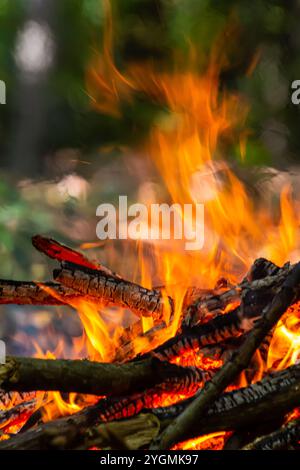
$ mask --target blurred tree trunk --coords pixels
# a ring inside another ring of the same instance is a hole
[[[41,166],[41,144],[45,129],[48,106],[47,85],[54,62],[54,24],[56,8],[56,0],[26,0],[26,13],[22,30],[18,33],[15,45],[15,60],[18,77],[13,98],[13,104],[15,111],[15,120],[12,124],[12,130],[10,138],[9,159],[9,167],[14,174],[25,176],[33,176],[37,174]]]

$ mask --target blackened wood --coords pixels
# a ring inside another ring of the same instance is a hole
[[[266,376],[261,380],[248,386],[237,389],[224,393],[210,406],[205,415],[208,416],[220,416],[226,413],[234,412],[238,409],[246,408],[250,406],[255,407],[256,403],[259,407],[261,403],[274,402],[276,403],[286,396],[291,398],[291,403],[287,399],[287,404],[290,408],[296,406],[294,400],[299,400],[300,394],[300,365],[294,365],[284,370],[271,373]],[[171,419],[176,417],[186,409],[188,405],[194,401],[196,397],[192,397],[167,407],[158,408],[151,411],[161,419]],[[295,387],[295,393],[290,391],[292,386]],[[148,413],[151,410],[143,410]]]
[[[4,408],[8,408],[13,402],[15,406],[16,405],[24,401],[28,401],[35,398],[36,396],[36,392],[26,392],[18,391],[20,392],[10,391],[6,391],[0,388],[0,406]]]
[[[246,333],[252,329],[254,322],[260,318],[264,309],[269,303],[274,295],[273,289],[264,289],[248,290],[243,293],[241,303],[237,308],[226,314],[222,314],[203,324],[189,328],[185,326],[182,333],[170,339],[150,353],[161,359],[166,359],[170,360],[185,353],[187,351],[195,349],[200,349],[209,345],[220,343],[232,338],[238,337]]]
[[[211,378],[215,371],[211,370],[203,371],[193,367],[187,367],[182,370],[182,373],[178,374],[178,376],[172,377],[163,383],[152,388],[148,388],[146,392],[135,393],[127,396],[111,397],[100,400],[99,405],[99,415],[103,421],[110,421],[123,418],[127,418],[136,415],[144,408],[154,408],[159,401],[160,397],[165,396],[166,393],[174,396],[174,394],[193,394],[201,387],[203,387],[204,383]]]
[[[299,294],[300,276],[300,263],[297,263],[289,273],[278,293],[273,299],[271,303],[264,309],[262,317],[252,330],[243,344],[227,363],[214,375],[211,381],[207,382],[194,401],[187,407],[185,411],[168,426],[152,446],[153,449],[165,449],[171,447],[174,443],[179,441],[189,428],[193,428],[197,423],[201,422],[206,410],[248,365],[254,353],[265,337],[275,325],[291,304],[293,304]]]
[[[162,319],[164,315],[165,309],[168,309],[168,313],[173,312],[173,302],[171,298],[164,298],[160,291],[144,288],[139,285],[132,282],[110,276],[103,272],[98,272],[94,270],[69,263],[62,263],[61,269],[55,269],[53,274],[55,280],[61,283],[67,287],[73,289],[81,294],[94,297],[106,305],[113,305],[130,309],[139,316],[151,316],[155,319]]]
[[[0,427],[3,428],[3,426],[7,427],[9,425],[11,426],[14,422],[19,420],[26,419],[33,413],[37,406],[37,400],[34,398],[28,401],[22,402],[8,409],[0,410]]]
[[[35,305],[61,305],[68,304],[82,296],[77,292],[60,284],[52,282],[40,283],[22,281],[4,280],[0,280],[0,304]]]
[[[251,282],[255,280],[262,279],[268,276],[273,276],[279,273],[281,269],[285,269],[290,266],[289,263],[284,265],[283,268],[281,268],[269,260],[268,260],[264,258],[259,258],[254,261],[254,262],[247,274],[245,280]]]
[[[287,262],[281,269],[265,259],[263,264],[264,270],[261,266],[261,259],[259,259],[253,264],[258,263],[260,269],[267,276],[263,277],[261,271],[259,275],[254,267],[254,273],[250,273],[236,286],[219,294],[200,295],[199,298],[186,307],[186,314],[182,325],[194,326],[202,322],[207,315],[215,316],[223,313],[225,308],[230,304],[239,303],[245,295],[254,291],[261,292],[261,298],[266,291],[274,295],[285,279],[293,267]],[[273,266],[272,270],[269,265]]]
[[[244,447],[243,446],[243,450],[279,450],[288,449],[292,445],[296,444],[300,439],[300,420],[298,419],[290,422],[286,425],[279,429],[265,436],[259,438]]]

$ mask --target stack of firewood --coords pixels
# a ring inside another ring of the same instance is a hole
[[[262,258],[256,260],[245,278],[237,285],[231,285],[223,278],[212,291],[191,287],[187,289],[182,309],[182,320],[176,335],[161,344],[157,344],[158,332],[167,330],[165,311],[171,323],[176,308],[175,300],[158,289],[147,289],[125,279],[100,264],[92,262],[79,253],[51,239],[35,236],[32,242],[37,249],[60,262],[60,267],[53,272],[54,282],[41,283],[0,280],[0,304],[71,305],[81,298],[102,306],[117,306],[128,309],[140,318],[150,316],[155,326],[143,334],[142,320],[125,329],[113,363],[102,363],[85,360],[57,360],[16,357],[8,357],[6,363],[0,366],[0,428],[5,435],[5,429],[20,421],[26,423],[13,434],[6,434],[7,439],[0,441],[0,449],[87,449],[94,447],[105,449],[168,449],[179,442],[218,431],[226,432],[226,448],[267,449],[296,448],[300,437],[300,422],[297,418],[297,408],[300,404],[300,365],[292,365],[284,370],[274,371],[266,369],[268,350],[276,324],[287,311],[300,300],[300,263],[279,267]],[[92,405],[73,415],[42,423],[44,401],[37,398],[37,391],[56,391],[101,397]],[[150,350],[137,357],[131,341],[137,336],[147,338]],[[263,379],[255,382],[257,367],[255,356],[258,350],[263,366]],[[241,373],[246,375],[249,386],[239,388]],[[165,406],[167,396],[173,397],[173,404]],[[175,396],[187,398],[174,403]]]

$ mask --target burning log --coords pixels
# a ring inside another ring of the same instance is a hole
[[[62,262],[61,269],[55,269],[53,274],[55,279],[67,287],[75,290],[84,295],[91,296],[106,304],[118,306],[124,308],[128,308],[139,316],[151,316],[155,319],[163,319],[164,308],[169,308],[169,312],[173,312],[173,303],[172,298],[164,299],[159,290],[149,290],[129,281],[107,275],[103,272],[94,270],[69,263]]]
[[[138,442],[129,445],[126,435],[120,433],[118,426],[123,426],[123,419],[140,414],[128,422],[129,429],[143,410],[152,411],[152,417],[163,432],[150,446],[154,449],[166,449],[179,440],[218,430],[234,430],[244,432],[246,426],[253,426],[265,414],[281,421],[286,413],[300,404],[300,366],[295,366],[264,378],[261,382],[219,396],[251,362],[254,353],[258,347],[265,363],[275,325],[287,308],[300,298],[300,264],[292,266],[288,263],[281,268],[262,258],[255,261],[247,276],[236,287],[222,280],[212,291],[192,287],[187,288],[181,314],[183,321],[178,334],[147,354],[123,365],[94,363],[86,360],[68,361],[9,357],[6,364],[0,366],[0,399],[6,400],[12,390],[20,392],[20,397],[28,391],[47,390],[107,396],[85,413],[94,419],[86,419],[84,412],[73,415],[71,421],[57,420],[50,426],[37,424],[40,418],[39,412],[22,433],[10,440],[12,447],[37,448],[85,448],[89,445],[106,445],[118,448],[138,448]],[[53,271],[56,282],[40,284],[30,282],[0,281],[0,303],[41,304],[57,305],[67,303],[75,306],[78,300],[91,301],[100,306],[112,305],[132,310],[140,317],[151,316],[155,326],[144,334],[141,320],[126,330],[122,339],[123,348],[116,353],[123,360],[132,357],[132,337],[142,336],[154,341],[158,329],[167,328],[164,318],[172,318],[176,303],[160,289],[148,289],[122,278],[100,264],[88,260],[81,254],[51,239],[37,236],[32,239],[35,247],[52,258],[61,262],[61,267]],[[28,401],[10,403],[11,409],[0,414],[0,425],[6,419],[10,422],[37,406],[32,396]],[[200,356],[199,365],[202,355],[226,362],[220,370],[216,362],[208,371],[170,363],[182,358],[182,363],[190,367],[189,356],[191,352]],[[155,408],[166,399],[181,394],[193,397],[167,408]],[[156,434],[143,432],[143,446],[159,433],[156,425]],[[115,431],[99,427],[99,421],[110,422]],[[248,381],[253,380],[254,366],[245,372]],[[274,429],[270,426],[264,433]],[[27,430],[31,425],[36,428]]]
[[[102,421],[110,421],[123,418],[127,418],[137,414],[144,408],[154,408],[162,395],[168,393],[172,395],[182,393],[191,395],[195,393],[204,383],[212,377],[215,372],[214,370],[203,371],[199,369],[191,367],[182,370],[178,376],[172,377],[167,380],[163,383],[151,389],[147,389],[146,393],[137,393],[124,397],[106,398],[99,401],[99,415]]]
[[[262,421],[266,424],[275,420],[283,419],[285,415],[300,404],[300,370],[299,366],[293,366],[285,370],[272,374],[261,381],[247,387],[224,393],[207,410],[202,419],[196,422],[194,426],[189,428],[182,437],[187,439],[217,431],[236,430],[244,430],[256,425]],[[158,417],[163,427],[167,426],[169,423],[173,423],[175,418],[187,408],[196,398],[192,397],[188,399],[171,406],[149,410],[145,409],[143,412],[151,412]]]
[[[154,350],[152,354],[161,359],[171,360],[187,351],[194,349],[200,349],[209,345],[223,342],[230,338],[239,337],[252,329],[254,324],[260,317],[263,310],[273,297],[273,291],[263,289],[263,291],[259,290],[248,290],[243,296],[241,305],[225,315],[220,315],[203,324],[189,328],[184,328],[182,333],[176,336]]]
[[[285,426],[274,432],[268,435],[259,438],[242,448],[242,450],[278,450],[287,449],[294,445],[296,445],[300,439],[300,420],[297,419],[290,422]]]
[[[214,317],[217,315],[222,314],[229,304],[239,303],[247,296],[255,295],[259,297],[263,298],[265,293],[274,295],[285,279],[293,267],[288,262],[281,268],[266,260],[261,258],[255,261],[248,274],[240,284],[224,291],[219,294],[214,293],[206,295],[201,295],[186,308],[186,313],[183,324],[188,327],[194,326],[200,323],[209,315]]]
[[[7,392],[3,390],[2,391],[0,387],[0,406],[4,408],[8,408],[9,405],[13,403],[15,405],[24,401],[26,401],[30,400],[35,397],[35,393],[33,392]]]
[[[300,366],[293,366],[283,371],[274,373],[259,382],[248,387],[224,393],[206,412],[202,420],[197,421],[193,427],[189,428],[182,437],[187,439],[218,431],[238,429],[245,429],[259,422],[283,418],[285,414],[300,404]],[[0,450],[25,449],[44,449],[55,448],[63,442],[62,448],[87,448],[95,443],[85,447],[86,438],[98,425],[104,403],[101,399],[99,403],[69,417],[60,419],[40,425],[36,428],[17,435],[6,441],[0,442]],[[142,414],[134,418],[108,423],[116,429],[117,436],[119,427],[131,429],[131,424],[133,425],[140,416],[147,421],[140,427],[146,431],[145,427],[149,422],[145,417],[154,416],[162,431],[166,427],[195,399],[193,397],[169,407],[143,410]],[[74,436],[74,429],[78,430],[79,434],[74,441],[53,440],[55,436]],[[158,426],[156,426],[156,432],[143,441],[144,446],[148,445],[158,433]],[[130,448],[140,448],[138,442]]]
[[[87,429],[95,424],[98,418],[97,405],[88,407],[81,411],[73,415],[43,424],[34,429],[16,435],[8,440],[0,442],[0,449],[5,450],[10,450],[17,449],[22,450],[47,449],[59,447],[55,437],[65,435],[70,437],[71,442],[74,431],[76,429],[80,430]]]
[[[151,448],[156,449],[165,449],[170,447],[173,443],[178,442],[183,435],[198,422],[200,422],[207,408],[215,401],[219,394],[229,386],[243,369],[247,367],[254,353],[265,337],[272,329],[289,306],[294,303],[299,294],[300,274],[300,263],[297,263],[289,273],[279,291],[268,306],[264,310],[260,320],[253,328],[245,341],[238,351],[224,365],[205,386],[196,398],[181,415],[180,414],[161,435]]]
[[[87,267],[88,268],[102,271],[111,276],[116,277],[120,277],[104,266],[96,262],[91,261],[85,257],[80,253],[62,244],[51,238],[44,237],[40,235],[36,235],[32,237],[32,243],[35,248],[39,251],[45,254],[49,257],[56,260],[60,261],[64,261]]]
[[[289,400],[289,407],[293,408],[297,406],[300,395],[300,390],[297,391],[300,385],[300,365],[295,365],[281,371],[271,373],[261,380],[251,385],[227,392],[223,394],[211,405],[207,411],[206,416],[216,416],[233,411],[244,406],[260,406],[260,403],[265,403],[274,399],[277,404],[286,396],[290,395]],[[192,397],[188,399],[171,406],[154,410],[151,411],[157,416],[165,418],[176,417],[196,398]],[[283,401],[284,406],[287,404]]]
[[[254,262],[246,276],[244,282],[248,281],[251,282],[257,280],[262,279],[268,276],[272,276],[276,275],[281,271],[290,268],[290,263],[286,263],[282,268],[278,266],[269,260],[262,258],[257,258]]]
[[[29,417],[37,407],[37,402],[35,398],[18,404],[9,409],[0,411],[0,428],[1,428],[13,425],[17,421],[21,421]]]
[[[42,390],[47,391],[74,392],[97,395],[125,395],[149,388],[173,378],[178,381],[180,377],[186,377],[186,369],[154,358],[123,365],[93,362],[85,360],[60,360],[14,357],[8,357],[6,363],[0,365],[0,388],[4,391],[31,391]]]
[[[154,415],[148,414],[142,414],[129,420],[120,421],[102,424],[97,424],[97,405],[84,410],[69,417],[63,418],[40,425],[36,428],[17,435],[8,440],[0,442],[0,450],[57,450],[70,449],[85,450],[95,446],[105,449],[137,449],[149,444],[153,438],[157,436],[160,428],[160,424],[158,420]]]
[[[74,300],[79,298],[81,295],[69,288],[57,283],[52,282],[42,283],[44,284],[38,283],[22,281],[0,280],[0,304],[35,305],[60,305],[71,304]]]

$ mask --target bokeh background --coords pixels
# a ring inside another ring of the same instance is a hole
[[[86,84],[87,72],[94,57],[102,51],[105,14],[103,0],[0,0],[0,79],[4,80],[7,88],[6,105],[0,105],[0,277],[8,279],[44,279],[51,276],[51,262],[46,262],[31,246],[30,237],[36,233],[47,234],[75,247],[84,243],[96,241],[96,207],[102,202],[115,201],[118,194],[128,194],[133,201],[137,201],[137,175],[148,174],[143,153],[136,150],[160,115],[162,109],[141,93],[135,93],[132,100],[121,103],[121,116],[106,115],[95,108]],[[251,186],[259,178],[284,177],[285,172],[293,172],[298,164],[300,152],[300,107],[291,104],[291,82],[300,78],[300,0],[255,0],[251,1],[212,0],[113,0],[114,30],[113,60],[121,72],[129,62],[140,63],[151,61],[168,71],[174,49],[187,55],[191,42],[199,53],[199,68],[204,67],[216,39],[228,24],[233,25],[228,35],[228,63],[221,75],[220,87],[241,94],[249,104],[247,126],[249,130],[244,159],[240,158],[238,144],[228,143],[225,154],[241,178]],[[1,318],[0,336],[11,334],[15,326],[8,318],[19,314],[19,308],[7,306]],[[24,329],[48,326],[46,315],[30,323],[27,316]],[[98,246],[87,255],[106,261],[107,251]],[[56,316],[59,328],[76,328],[65,316]],[[124,260],[116,259],[117,268],[127,275]]]

